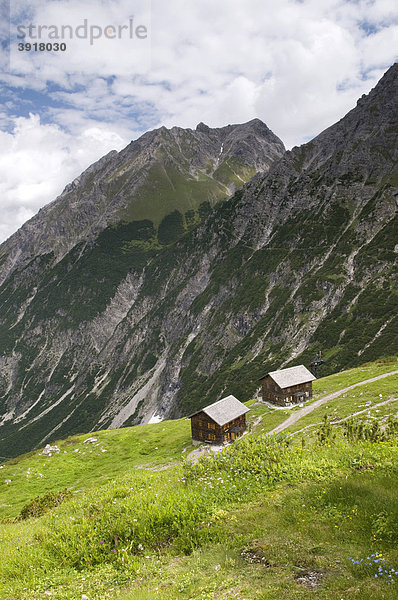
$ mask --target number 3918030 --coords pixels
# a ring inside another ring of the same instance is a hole
[[[66,43],[49,43],[51,42],[45,43],[44,42],[38,43],[31,43],[28,42],[24,43],[18,43],[18,51],[66,51]]]

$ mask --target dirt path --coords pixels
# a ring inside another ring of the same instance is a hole
[[[327,395],[315,401],[311,404],[294,413],[283,422],[269,432],[270,434],[274,433],[276,434],[281,432],[295,423],[315,409],[329,401],[334,399],[347,392],[359,386],[365,385],[392,375],[398,374],[398,370],[392,372],[386,373],[358,383],[349,386]]]
[[[200,457],[211,452],[218,452],[222,450],[230,444],[224,445],[213,445],[209,444],[205,445],[202,444],[196,448],[189,453],[186,458],[192,462],[196,462]]]

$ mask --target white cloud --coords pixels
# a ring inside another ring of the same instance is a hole
[[[385,29],[383,29],[377,33],[369,36],[363,41],[362,48],[363,63],[367,65],[379,67],[383,67],[386,63],[390,62],[391,52],[392,49],[398,48],[398,24]]]
[[[40,207],[52,200],[61,192],[64,186],[78,175],[101,155],[113,149],[119,150],[126,145],[127,141],[111,130],[104,127],[94,127],[83,130],[79,136],[75,137],[63,131],[56,125],[41,124],[38,115],[31,114],[28,118],[19,118],[15,120],[15,127],[12,133],[0,132],[0,191],[2,215],[0,223],[0,239],[4,240],[28,219],[34,215]]]
[[[12,5],[12,20],[11,71],[26,76],[33,73],[41,81],[51,81],[67,87],[77,78],[88,75],[94,78],[99,74],[104,77],[146,72],[150,67],[151,47],[150,28],[150,0],[115,0],[104,2],[97,0],[86,0],[83,5],[80,0],[40,0],[31,7],[35,14],[28,19],[25,15],[25,0],[19,9],[20,0]],[[23,41],[34,44],[42,42],[65,42],[67,51],[49,52],[19,52],[17,43]],[[148,31],[146,38],[136,36],[136,26],[146,27]],[[105,35],[109,25],[113,30],[111,39]],[[24,40],[18,37],[22,31],[26,36]],[[130,31],[130,20],[133,26]]]
[[[1,202],[6,208],[8,222],[0,231],[0,239],[19,225],[26,210],[30,214],[57,194],[69,178],[113,147],[119,147],[146,129],[161,125],[193,127],[201,120],[215,127],[259,117],[290,147],[303,142],[338,120],[355,104],[358,97],[369,91],[396,57],[398,26],[398,13],[395,0],[278,0],[201,0],[197,2],[152,0],[152,12],[148,14],[149,0],[68,0],[38,0],[29,4],[30,15],[26,16],[26,0],[12,0],[14,23],[70,24],[75,27],[87,19],[89,24],[125,24],[133,14],[136,22],[149,24],[148,40],[97,40],[92,46],[85,40],[67,40],[68,52],[55,54],[43,52],[18,53],[13,45],[12,73],[3,80],[16,88],[48,92],[48,106],[32,106],[31,111],[41,115],[55,125],[40,124],[37,120],[20,120],[13,134],[1,134],[0,173],[3,179]],[[0,113],[0,127],[5,127],[18,105],[14,103]],[[29,126],[39,139],[40,147],[31,135],[23,137],[19,129]],[[4,169],[7,153],[18,168]],[[86,133],[98,129],[98,136],[89,133],[89,144],[85,139]]]

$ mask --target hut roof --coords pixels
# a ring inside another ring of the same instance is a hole
[[[189,419],[202,411],[220,426],[222,426],[231,421],[248,412],[249,410],[245,405],[232,395],[230,395],[198,411],[190,416]]]
[[[308,369],[303,365],[301,365],[292,367],[268,373],[268,374],[277,384],[281,389],[292,386],[299,385],[305,383],[310,382],[316,379]],[[264,379],[267,375],[263,377],[260,379]]]

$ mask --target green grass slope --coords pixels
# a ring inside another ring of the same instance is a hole
[[[0,599],[36,600],[44,597],[91,600],[113,598],[128,600],[152,598],[181,599],[290,599],[321,598],[393,599],[397,597],[398,573],[398,467],[397,376],[389,376],[375,383],[360,386],[307,416],[283,437],[264,435],[292,412],[272,408],[251,400],[250,433],[220,453],[211,452],[194,463],[183,460],[191,449],[189,420],[182,420],[92,434],[98,442],[83,444],[88,434],[57,442],[61,453],[46,458],[37,451],[1,465],[0,482],[1,533]],[[318,380],[314,385],[316,397],[394,370],[396,358],[367,365]],[[366,439],[365,430],[343,428],[339,419],[361,412],[352,419],[374,418],[379,431]],[[324,414],[332,415],[326,425],[322,423]],[[391,400],[379,409],[375,407],[385,400]]]
[[[80,493],[93,487],[97,487],[136,469],[162,469],[181,461],[187,448],[191,449],[190,422],[182,419],[168,422],[121,429],[99,431],[92,434],[74,436],[64,440],[53,442],[59,447],[60,452],[49,457],[41,454],[41,450],[32,452],[2,464],[0,472],[0,514],[4,517],[16,517],[26,502],[34,497],[68,488],[75,493]],[[85,444],[85,439],[96,438],[97,442]]]

